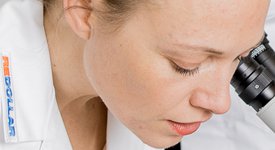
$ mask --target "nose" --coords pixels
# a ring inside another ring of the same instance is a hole
[[[221,114],[225,113],[229,110],[230,106],[230,82],[232,75],[233,74],[228,72],[230,71],[221,71],[221,70],[211,74],[209,74],[203,78],[202,78],[198,84],[198,87],[194,89],[191,96],[189,101],[192,106],[202,108],[212,112],[216,114]]]

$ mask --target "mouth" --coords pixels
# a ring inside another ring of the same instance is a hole
[[[177,133],[179,136],[183,136],[191,134],[195,132],[200,126],[202,122],[203,121],[188,123],[182,123],[176,122],[169,120],[168,119],[168,123],[173,131]]]

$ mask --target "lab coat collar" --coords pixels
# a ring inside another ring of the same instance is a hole
[[[48,125],[51,107],[55,101],[55,96],[52,78],[51,67],[47,43],[43,25],[43,5],[41,1],[37,0],[1,0],[0,5],[0,52],[2,57],[1,70],[0,90],[1,94],[0,105],[0,127],[3,126],[4,128],[0,133],[4,131],[4,141],[8,143],[10,142],[14,143],[19,142],[43,140]],[[6,80],[5,73],[11,80]],[[7,69],[9,73],[5,72]]]

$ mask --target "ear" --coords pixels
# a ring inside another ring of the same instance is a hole
[[[91,13],[91,3],[88,1],[90,0],[63,0],[63,4],[65,17],[68,23],[71,27],[74,32],[80,37],[86,40],[88,40],[89,39],[91,34],[92,28],[91,22],[89,22],[89,20]]]

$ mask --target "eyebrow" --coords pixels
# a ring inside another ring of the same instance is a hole
[[[173,46],[178,48],[190,51],[199,51],[203,50],[203,52],[208,53],[214,55],[222,55],[225,53],[220,50],[213,48],[201,46],[196,45],[192,45],[178,44],[173,44]],[[167,52],[172,55],[179,56],[183,54],[180,51],[172,49],[169,49]]]
[[[199,50],[203,50],[204,52],[216,55],[222,55],[225,53],[220,50],[214,48],[199,46],[194,45],[190,45],[186,47],[189,48],[192,50],[197,50],[195,51]]]
[[[189,50],[202,51],[203,49],[203,52],[210,54],[219,56],[224,55],[224,52],[221,50],[214,48],[201,46],[195,45],[179,44],[177,43],[172,45],[181,49]],[[245,51],[250,51],[262,44],[262,43],[264,39],[265,35],[264,34],[261,38],[255,45]],[[170,55],[181,56],[182,54],[182,53],[178,51],[173,49],[169,49],[168,53],[172,54]]]

